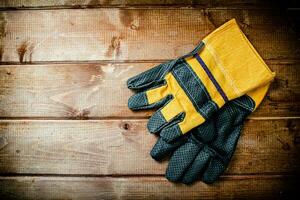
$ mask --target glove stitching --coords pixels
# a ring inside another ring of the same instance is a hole
[[[246,109],[252,112],[254,109],[255,105],[250,97],[246,95],[248,97],[251,99],[250,101],[253,107],[252,109],[250,106],[243,104],[243,102],[239,99],[235,99],[237,100],[232,101],[233,103]]]
[[[194,77],[197,82],[198,82],[201,87],[201,88],[204,92],[206,94],[207,98],[211,100],[211,98],[209,94],[207,93],[206,88],[205,90],[203,85],[205,85],[200,81],[199,80],[201,79],[194,74],[195,72],[191,69],[190,68],[187,63],[184,62],[183,64],[184,64]]]
[[[195,144],[199,146],[199,148],[202,148],[202,152],[203,151],[209,154],[211,157],[218,158],[223,162],[224,165],[225,163],[225,158],[222,158],[225,156],[223,156],[213,148],[213,147],[206,143],[199,141],[200,140],[195,137],[196,136],[191,135],[191,137],[190,141]]]
[[[184,87],[186,93],[187,92],[189,94],[189,98],[193,103],[194,107],[195,105],[201,115],[207,119],[208,117],[204,114],[203,110],[199,108],[199,107],[190,93],[184,85],[182,80],[179,78],[177,73],[175,72],[177,71],[173,71],[174,74],[177,75],[176,78],[181,84],[182,87]],[[206,93],[205,90],[204,92]],[[179,100],[178,102],[180,102]]]
[[[205,47],[206,46],[208,51],[212,56],[216,63],[218,64],[219,68],[223,74],[229,82],[233,89],[236,94],[236,95],[241,96],[240,93],[241,95],[241,93],[237,87],[236,87],[234,82],[232,78],[227,71],[223,66],[222,62],[221,62],[216,53],[213,47],[212,48],[209,44],[205,43]]]
[[[148,109],[149,107],[149,106],[153,105],[158,104],[166,99],[168,99],[164,104],[164,105],[169,103],[173,98],[173,96],[171,95],[167,95],[166,98],[152,104],[139,107],[138,109]],[[147,96],[146,97],[147,99]]]

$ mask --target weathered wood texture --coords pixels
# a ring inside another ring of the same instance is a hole
[[[9,11],[0,13],[1,58],[3,62],[12,62],[67,61],[110,60],[153,60],[174,58],[192,50],[201,40],[205,35],[231,18],[236,18],[245,33],[264,59],[295,59],[299,57],[300,53],[298,37],[281,18],[281,12],[269,10],[239,10],[213,9],[209,10],[191,9],[104,9],[31,10],[27,11]]]
[[[0,153],[0,199],[257,199],[273,199],[286,198],[297,191],[300,181],[299,176],[293,177],[300,173],[300,130],[299,76],[300,40],[294,29],[287,24],[279,10],[268,10],[270,4],[264,1],[252,0],[217,1],[213,0],[168,0],[164,1],[136,0],[63,0],[59,1],[31,0],[2,0],[0,4],[0,9],[23,9],[16,11],[0,11],[0,62],[5,65],[0,66]],[[132,94],[126,87],[126,80],[130,77],[152,67],[166,59],[171,59],[190,51],[207,34],[231,18],[236,18],[240,26],[258,51],[277,75],[265,100],[261,106],[250,118],[247,122],[230,165],[220,181],[210,186],[200,182],[190,186],[179,185],[168,182],[163,176],[168,161],[156,162],[150,157],[149,152],[157,139],[154,135],[150,135],[146,129],[147,118],[152,112],[131,112],[126,106],[128,97]],[[124,8],[72,9],[60,9],[67,8],[106,7],[130,7]],[[65,120],[67,119],[98,119],[96,120]],[[44,120],[46,119],[66,119],[64,120]]]
[[[118,174],[125,175],[133,175],[156,174],[163,175],[165,171],[166,162],[160,163],[155,161],[150,157],[149,153],[156,140],[155,136],[148,133],[146,129],[146,124],[147,120],[115,120],[75,121],[71,120],[61,121],[20,121],[4,121],[0,122],[0,137],[3,142],[2,148],[0,151],[0,169],[1,173],[57,174],[81,174],[114,175]],[[300,168],[300,161],[299,154],[300,150],[299,119],[290,119],[288,120],[250,120],[246,124],[241,138],[233,159],[226,174],[257,174],[298,173]]]
[[[215,7],[223,7],[228,6],[232,7],[233,6],[237,7],[244,6],[242,7],[249,6],[274,6],[274,1],[272,4],[270,0],[265,1],[255,0],[236,0],[232,1],[224,0],[162,0],[102,0],[59,0],[61,1],[53,0],[2,0],[0,3],[0,8],[33,8],[50,7],[59,8],[68,7],[83,8],[109,6],[192,6]]]
[[[101,178],[103,177],[96,178],[90,177],[86,178],[74,177],[32,177],[18,177],[0,178],[0,194],[2,198],[9,199],[130,199],[220,199],[296,199],[291,196],[297,194],[298,187],[300,180],[292,177],[277,176],[265,177],[249,177],[245,176],[236,178],[223,178],[212,186],[199,182],[191,186],[179,185],[175,185],[160,177],[140,178]]]
[[[124,63],[120,64],[60,64],[38,65],[4,65],[0,67],[0,109],[0,117],[39,117],[44,118],[48,117],[61,118],[81,118],[126,117],[147,117],[152,112],[132,112],[127,107],[127,101],[132,92],[126,86],[126,80],[130,77],[142,72],[154,66],[159,63]],[[300,90],[299,74],[300,74],[299,62],[268,62],[273,71],[277,73],[276,78],[264,102],[260,107],[251,117],[284,117],[299,116],[300,108]]]

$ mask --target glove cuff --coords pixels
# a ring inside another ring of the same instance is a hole
[[[263,60],[240,29],[234,19],[232,19],[211,33],[203,39],[204,46],[199,53],[192,57],[186,58],[186,61],[204,84],[214,102],[220,107],[221,107],[228,101],[239,97],[254,89],[267,84],[274,79],[275,73],[270,70],[270,69]]]

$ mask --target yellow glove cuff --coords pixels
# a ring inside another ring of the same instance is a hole
[[[199,53],[199,57],[192,57],[186,58],[187,62],[199,77],[208,90],[213,100],[221,107],[226,101],[234,99],[241,96],[254,89],[260,86],[265,85],[274,79],[275,74],[269,68],[240,29],[234,18],[215,30],[203,39],[204,47]],[[203,70],[204,66],[204,64],[206,69]],[[214,80],[212,82],[212,76]]]

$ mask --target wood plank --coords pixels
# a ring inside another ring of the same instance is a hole
[[[220,0],[163,0],[165,1],[157,0],[59,0],[61,1],[53,0],[2,0],[0,3],[0,8],[15,8],[19,9],[30,8],[41,8],[45,7],[50,8],[70,8],[68,7],[75,8],[86,8],[108,6],[197,6],[210,7],[239,6],[237,7],[244,6],[274,6],[274,2],[270,5],[270,1],[248,0],[236,0],[232,1]]]
[[[279,12],[270,10],[244,10],[210,9],[206,10],[196,9],[116,9],[102,8],[100,9],[35,10],[23,11],[4,11],[0,13],[1,47],[1,62],[17,62],[66,61],[113,60],[153,60],[174,58],[190,51],[199,43],[204,36],[225,22],[235,17],[245,33],[264,59],[298,59],[300,54],[299,41],[297,35],[287,24]]]
[[[2,198],[9,199],[131,199],[221,199],[294,199],[292,195],[298,194],[299,179],[284,176],[264,177],[258,177],[254,176],[246,177],[236,177],[224,178],[212,185],[207,185],[201,182],[188,186],[171,183],[161,177],[110,178],[102,177],[29,177],[0,177],[0,194]]]
[[[70,120],[62,121],[52,120],[48,121],[40,120],[35,121],[23,120],[5,120],[0,122],[0,136],[3,142],[2,148],[0,151],[0,170],[2,174],[28,174],[50,174],[111,175],[139,175],[150,174],[163,175],[166,167],[167,161],[157,162],[150,157],[149,153],[156,140],[155,136],[148,133],[146,129],[146,120]],[[291,119],[287,120],[249,120],[246,124],[235,154],[226,174],[278,174],[282,173],[287,174],[299,173],[300,165],[299,152],[300,154],[299,129],[300,119]]]
[[[63,118],[80,119],[111,117],[117,118],[132,117],[147,117],[153,112],[132,112],[127,107],[127,101],[132,93],[126,86],[127,79],[158,64],[153,62],[145,63],[97,64],[59,64],[37,65],[1,65],[0,70],[0,110],[0,114],[1,118],[10,117]],[[278,74],[264,102],[260,107],[251,117],[292,117],[300,115],[300,81],[300,73],[299,62],[268,62],[269,66]]]

